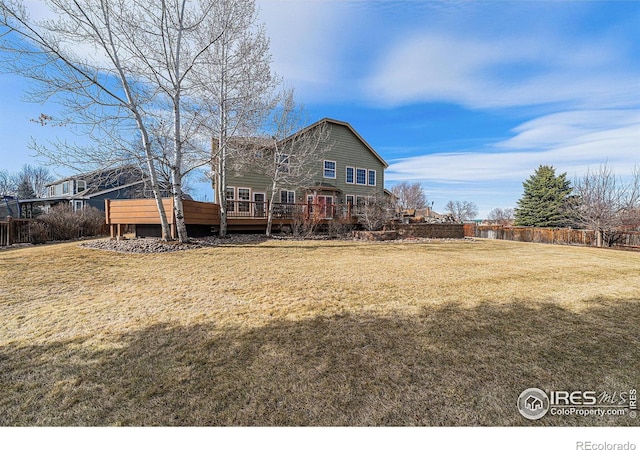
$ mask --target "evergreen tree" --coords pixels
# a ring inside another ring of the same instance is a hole
[[[518,207],[515,212],[515,224],[519,226],[558,227],[565,227],[573,224],[571,207],[572,194],[572,187],[566,177],[566,173],[556,176],[553,166],[541,165],[523,184],[524,190],[522,198],[518,202]]]

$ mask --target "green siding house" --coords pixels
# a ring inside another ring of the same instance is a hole
[[[311,133],[317,126],[325,125],[329,133],[324,153],[317,163],[317,168],[310,183],[304,186],[293,186],[283,187],[276,195],[276,202],[284,204],[304,203],[324,206],[333,205],[360,205],[368,197],[374,194],[384,195],[384,170],[389,166],[382,158],[356,131],[349,123],[325,118],[296,133]],[[271,183],[268,177],[253,173],[229,173],[227,179],[227,188],[226,197],[229,216],[240,215],[260,216],[264,210],[264,206],[271,197]]]

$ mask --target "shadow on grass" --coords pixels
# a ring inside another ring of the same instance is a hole
[[[186,327],[164,323],[121,336],[116,347],[97,350],[80,340],[37,346],[3,346],[0,353],[0,425],[141,425],[192,426],[223,425],[255,426],[324,425],[428,425],[432,426],[497,425],[639,425],[639,418],[550,417],[532,422],[521,417],[515,407],[518,394],[526,388],[623,391],[640,385],[640,300],[615,303],[595,300],[583,312],[573,313],[548,302],[530,306],[524,301],[503,305],[484,304],[472,309],[451,304],[425,309],[418,315],[381,317],[366,313],[298,321],[276,321],[261,328],[249,329],[224,328],[213,323]]]

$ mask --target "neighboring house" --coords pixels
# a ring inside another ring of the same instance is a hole
[[[0,199],[0,221],[4,220],[8,217],[19,217],[20,215],[19,211],[20,211],[19,205],[17,199],[13,196],[2,196]]]
[[[144,172],[135,166],[128,165],[113,169],[93,171],[58,180],[46,186],[46,192],[43,198],[18,200],[23,217],[31,217],[34,208],[39,208],[45,212],[55,205],[63,203],[69,204],[75,211],[91,206],[104,211],[105,199],[130,199],[151,197],[152,193],[147,187],[147,178]]]
[[[311,132],[316,127],[325,124],[329,130],[329,138],[326,144],[327,150],[317,162],[317,171],[310,182],[303,186],[284,186],[276,194],[276,202],[283,204],[311,204],[320,206],[324,211],[333,210],[335,205],[362,205],[368,197],[375,195],[384,195],[388,192],[384,188],[384,170],[389,166],[382,158],[355,130],[349,123],[325,118],[300,131],[293,136]],[[240,216],[259,216],[265,213],[266,202],[270,199],[271,181],[263,174],[248,172],[239,174],[228,173],[226,197],[229,217]]]

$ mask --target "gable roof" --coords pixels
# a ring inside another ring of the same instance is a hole
[[[132,164],[128,164],[120,166],[104,169],[99,169],[89,172],[81,173],[59,179],[47,184],[46,187],[58,185],[64,182],[75,180],[83,180],[89,183],[114,182],[122,175],[128,175],[141,180],[147,179],[145,173],[138,167]]]
[[[283,140],[286,141],[292,139],[299,135],[307,132],[316,127],[326,123],[331,124],[343,126],[347,128],[383,165],[385,169],[388,167],[388,163],[367,143],[364,139],[348,122],[341,121],[334,119],[328,118],[324,118],[306,127],[286,138]]]

